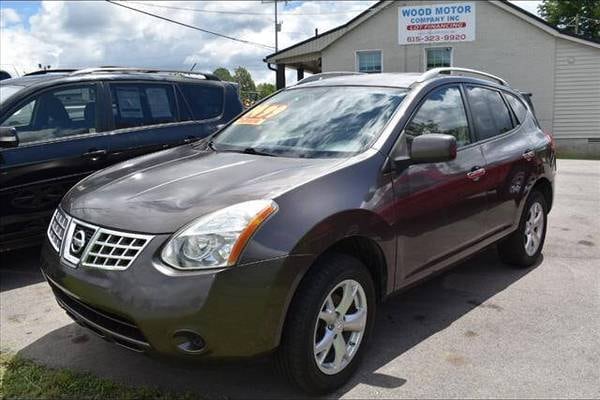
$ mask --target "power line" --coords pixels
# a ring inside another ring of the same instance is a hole
[[[168,9],[191,11],[196,12],[220,14],[226,14],[246,16],[250,15],[263,16],[268,16],[272,13],[264,12],[250,12],[221,10],[217,10],[194,8],[162,5],[146,3],[138,1],[129,1],[129,3],[134,3],[146,6]],[[289,16],[307,16],[330,15],[337,15],[346,14],[365,11],[365,9],[356,9],[354,10],[350,10],[330,12],[301,12],[297,13],[295,12],[281,12],[280,15]]]
[[[257,46],[271,50],[274,49],[273,46],[266,45],[261,43],[255,42],[237,38],[208,30],[195,26],[180,22],[172,19],[148,12],[132,7],[110,0],[106,0],[108,3],[122,7],[150,16],[173,23],[186,27],[200,31],[206,33],[238,42],[252,45]]]

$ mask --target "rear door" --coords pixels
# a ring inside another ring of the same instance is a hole
[[[0,118],[0,125],[16,128],[19,141],[19,147],[0,150],[0,241],[6,246],[13,242],[42,233],[47,225],[49,217],[65,193],[78,181],[92,172],[105,166],[108,139],[98,132],[103,131],[100,86],[95,83],[79,83],[54,87],[32,95],[8,106]]]
[[[488,86],[466,85],[466,90],[476,136],[480,142],[486,162],[487,180],[487,195],[490,209],[488,215],[489,226],[496,232],[501,232],[510,229],[518,219],[519,206],[523,199],[526,187],[532,175],[534,153],[532,147],[531,137],[528,133],[535,125],[534,120],[527,120],[519,105],[527,111],[522,101],[503,91]],[[508,103],[516,100],[514,113]]]
[[[456,159],[446,162],[411,165],[395,173],[393,184],[396,198],[398,245],[398,257],[403,277],[407,280],[416,279],[452,257],[464,251],[488,234],[489,229],[486,223],[487,202],[485,188],[485,162],[481,148],[473,139],[469,126],[461,85],[448,85],[434,90],[427,95],[404,129],[399,146],[406,146],[406,150],[398,150],[407,153],[413,138],[419,135],[434,133],[450,134],[456,137],[458,149]]]
[[[182,144],[193,139],[195,135],[195,130],[191,123],[180,122],[189,112],[184,104],[179,107],[178,102],[182,101],[177,92],[176,86],[167,82],[127,82],[120,81],[107,83],[111,107],[109,124],[111,131],[110,148],[107,162],[111,164],[145,154]]]

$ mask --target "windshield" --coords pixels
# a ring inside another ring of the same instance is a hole
[[[283,91],[250,110],[213,138],[212,145],[216,151],[240,151],[258,154],[316,158],[325,157],[344,157],[362,152],[377,138],[396,109],[406,95],[406,90],[374,87],[308,87]]]
[[[0,85],[0,104],[4,103],[6,99],[7,99],[11,96],[16,93],[20,90],[23,89],[23,86],[9,85]]]

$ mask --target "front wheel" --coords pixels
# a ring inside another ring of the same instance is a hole
[[[345,383],[355,371],[366,346],[374,320],[375,308],[375,293],[373,281],[369,272],[363,264],[355,258],[341,254],[333,254],[325,257],[313,265],[301,284],[290,307],[278,355],[278,361],[283,373],[294,384],[306,392],[314,394],[331,392]]]
[[[499,243],[498,248],[500,257],[504,262],[518,266],[525,267],[533,265],[538,259],[541,253],[545,239],[547,224],[547,205],[544,197],[540,191],[533,191],[530,195],[525,205],[518,229]]]

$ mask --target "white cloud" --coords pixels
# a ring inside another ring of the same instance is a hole
[[[240,65],[247,67],[257,82],[274,80],[274,73],[268,70],[263,58],[274,50],[231,41],[154,18],[106,2],[44,1],[39,11],[29,18],[29,27],[25,28],[19,15],[12,9],[2,8],[2,25],[0,63],[17,65],[24,70],[35,70],[39,62],[57,68],[105,65],[142,66],[187,69],[197,62],[196,70],[212,71],[221,65],[232,69]],[[146,2],[126,2],[128,6],[137,8],[185,23],[231,36],[271,46],[274,44],[273,5],[254,1],[200,1]],[[373,2],[354,1],[350,2],[292,2],[294,8],[284,10],[280,5],[280,19],[284,25],[279,37],[279,47],[283,48],[313,35],[316,27],[322,32],[345,22],[360,12],[339,13],[346,10],[364,10]],[[169,8],[164,6],[220,11],[235,11],[243,14],[211,13]],[[311,15],[293,16],[286,13]],[[312,15],[320,12],[327,13],[322,15]]]
[[[11,8],[4,8],[0,9],[0,27],[3,28],[8,26],[14,24],[21,22],[21,18],[15,10]]]
[[[23,18],[12,8],[1,8],[0,64],[19,66],[20,70],[34,71],[39,63],[57,68],[97,66],[102,65],[140,66],[187,69],[197,62],[196,70],[211,71],[220,66],[232,69],[240,65],[247,67],[257,82],[274,81],[274,73],[268,70],[263,58],[273,50],[227,40],[138,13],[103,1],[43,1],[39,11],[29,18],[27,28],[23,22]],[[124,4],[182,22],[235,37],[272,46],[274,42],[273,4],[256,1],[132,1]],[[280,20],[283,24],[279,39],[279,49],[284,48],[314,35],[315,28],[322,32],[343,24],[376,1],[292,1],[285,10],[280,5]],[[219,11],[233,11],[241,14],[227,14],[190,11],[183,8]],[[531,2],[515,1],[519,6],[530,9],[540,1]],[[289,81],[295,80],[295,73],[288,71]]]
[[[512,0],[510,2],[527,11],[535,15],[537,15],[538,14],[537,9],[538,5],[539,5],[543,2],[540,0]]]

